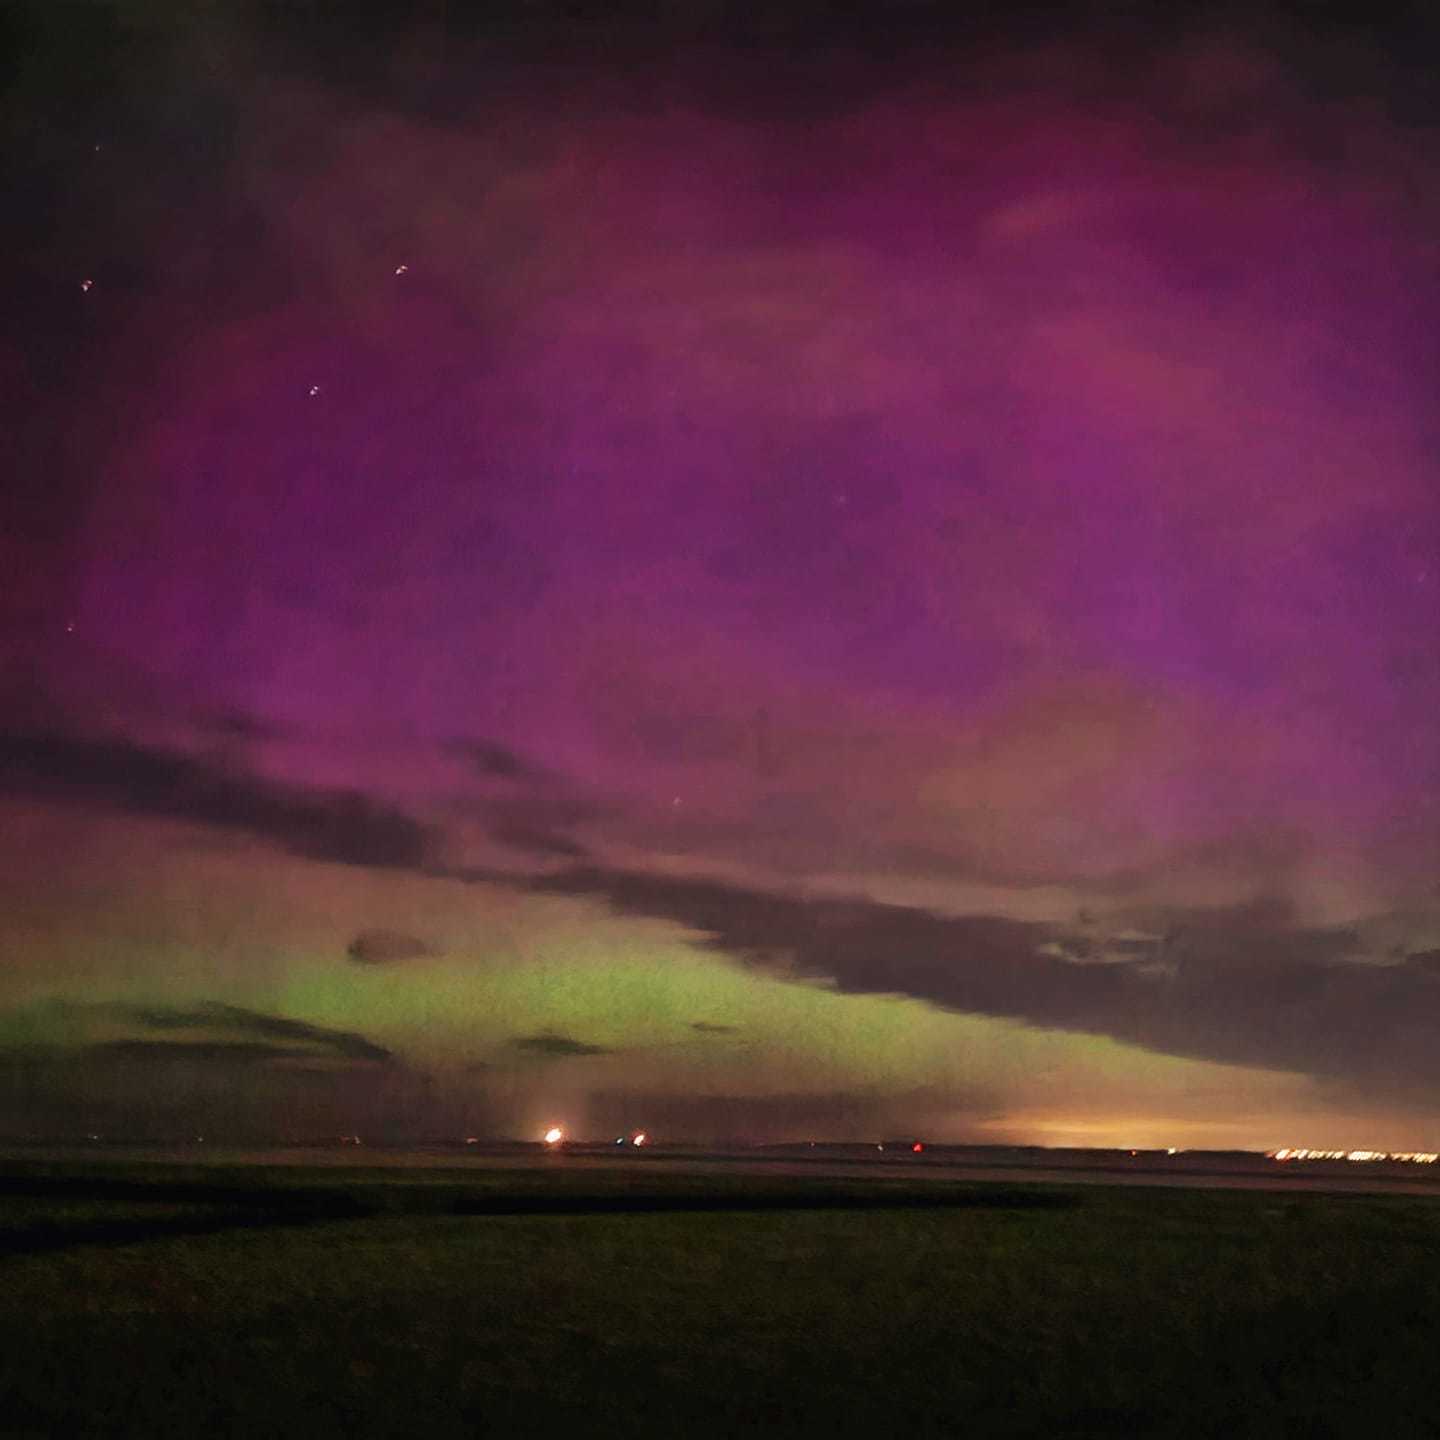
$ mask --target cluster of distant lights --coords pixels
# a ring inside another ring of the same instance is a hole
[[[1434,1164],[1440,1157],[1436,1152],[1386,1152],[1362,1149],[1350,1150],[1326,1150],[1301,1147],[1296,1148],[1286,1147],[1270,1152],[1269,1158],[1277,1161],[1334,1160],[1354,1162],[1390,1162],[1424,1164]]]
[[[547,1147],[554,1148],[561,1146],[565,1142],[566,1134],[561,1126],[551,1126],[544,1133],[542,1138]],[[642,1147],[648,1143],[648,1136],[646,1131],[636,1131],[628,1137],[628,1144],[633,1147]],[[614,1144],[623,1146],[627,1143],[627,1137],[622,1135],[616,1138]]]

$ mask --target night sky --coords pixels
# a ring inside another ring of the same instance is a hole
[[[1281,11],[952,19],[946,5],[802,6],[492,7],[483,23],[434,2],[337,20],[328,5],[33,4],[0,9],[5,273],[0,279],[0,1135],[425,1136],[645,1129],[664,1139],[924,1136],[991,1143],[1440,1148],[1440,290],[1440,117],[1423,92],[1434,35]]]

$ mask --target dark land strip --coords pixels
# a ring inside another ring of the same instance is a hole
[[[0,1258],[50,1252],[80,1246],[112,1246],[241,1230],[296,1228],[374,1218],[567,1216],[684,1213],[976,1209],[1069,1209],[1081,1204],[1079,1196],[1060,1189],[1028,1189],[993,1186],[958,1188],[937,1186],[914,1190],[823,1188],[809,1185],[746,1191],[575,1193],[492,1193],[442,1185],[360,1184],[350,1187],[236,1185],[102,1177],[0,1175]],[[6,1225],[5,1199],[44,1200],[132,1206],[191,1204],[214,1208],[198,1214],[78,1218],[19,1217]]]

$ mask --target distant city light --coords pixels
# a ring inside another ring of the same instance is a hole
[[[633,1136],[632,1144],[637,1147],[642,1146],[646,1143],[647,1139],[646,1132],[638,1132]]]
[[[912,1146],[912,1152],[918,1154],[923,1152],[925,1148],[923,1143],[917,1141]]]
[[[543,1138],[546,1144],[552,1146],[558,1145],[564,1139],[564,1132],[559,1126],[551,1126],[545,1133]]]
[[[1440,1158],[1440,1152],[1384,1152],[1364,1149],[1346,1150],[1325,1150],[1302,1147],[1285,1147],[1269,1153],[1269,1158],[1277,1161],[1306,1160],[1335,1160],[1364,1163],[1384,1161],[1398,1163],[1433,1164]]]

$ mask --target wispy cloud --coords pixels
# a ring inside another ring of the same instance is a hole
[[[426,940],[400,932],[384,929],[369,929],[358,934],[346,948],[346,955],[356,963],[364,965],[383,965],[411,959],[434,957],[438,952]]]
[[[615,1052],[606,1047],[593,1044],[562,1033],[545,1032],[513,1038],[509,1043],[512,1048],[532,1056],[557,1059],[607,1055]]]
[[[1440,1019],[1434,1014],[1429,961],[1382,969],[1345,964],[1357,944],[1350,929],[1304,927],[1285,903],[1171,912],[1161,934],[1123,930],[1108,944],[1105,963],[1076,963],[1075,947],[1086,942],[1063,927],[987,916],[953,917],[862,900],[816,900],[707,881],[589,868],[537,876],[528,883],[541,892],[592,896],[619,913],[674,921],[694,932],[698,943],[767,970],[833,985],[847,993],[902,994],[958,1011],[1020,1020],[1032,1026],[1096,1033],[1182,1057],[1307,1073],[1359,1087],[1372,1083],[1397,1091],[1440,1081]]]
[[[309,859],[380,868],[420,868],[430,856],[437,836],[431,828],[357,789],[298,786],[264,779],[186,752],[117,739],[98,739],[52,734],[0,735],[0,790],[141,815],[180,819],[248,835]]]

